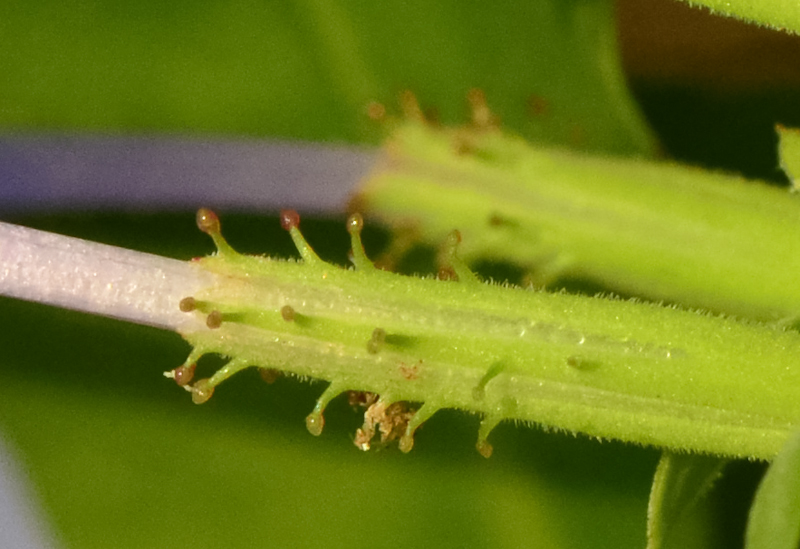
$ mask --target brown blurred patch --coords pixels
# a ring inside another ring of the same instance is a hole
[[[620,41],[624,66],[631,79],[660,85],[681,84],[716,92],[749,92],[758,90],[800,88],[800,37],[711,14],[706,8],[694,8],[675,0],[617,0]]]

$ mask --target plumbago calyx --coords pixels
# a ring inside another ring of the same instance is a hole
[[[297,212],[282,211],[281,223],[289,232],[302,258],[297,261],[239,254],[222,238],[218,217],[208,210],[199,210],[197,225],[214,239],[218,253],[195,261],[196,268],[213,272],[222,281],[181,301],[185,314],[204,315],[206,327],[181,333],[194,349],[183,365],[165,374],[190,391],[195,403],[206,402],[218,384],[242,369],[257,365],[268,379],[276,371],[330,382],[305,422],[312,435],[322,433],[326,404],[344,392],[365,405],[364,425],[356,434],[355,444],[366,451],[377,434],[385,442],[397,439],[401,450],[410,451],[415,430],[441,408],[455,408],[483,415],[476,448],[487,458],[493,450],[486,437],[501,420],[513,419],[576,433],[674,449],[738,457],[770,459],[800,423],[800,373],[795,358],[800,345],[800,332],[637,301],[552,293],[479,281],[457,257],[458,233],[450,235],[447,257],[458,281],[404,276],[375,268],[366,255],[359,236],[364,222],[357,213],[348,219],[355,269],[341,268],[321,260],[301,235]],[[211,376],[191,383],[198,359],[210,353],[230,357],[228,363]]]
[[[778,187],[732,175],[669,162],[601,156],[532,144],[498,126],[480,92],[469,95],[474,115],[470,123],[452,128],[424,120],[412,98],[406,100],[404,121],[394,123],[378,168],[361,184],[349,207],[394,230],[400,244],[412,238],[435,246],[456,226],[465,237],[460,255],[470,264],[482,260],[509,262],[524,270],[535,285],[547,285],[564,278],[586,279],[612,291],[770,322],[796,317],[800,309],[800,288],[794,276],[800,269],[798,196]],[[779,128],[781,166],[793,182],[799,179],[800,138],[796,131]]]

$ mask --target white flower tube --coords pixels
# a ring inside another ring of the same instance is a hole
[[[198,268],[190,263],[46,232],[6,223],[0,223],[0,295],[4,295],[171,330],[191,328],[190,324],[198,323],[192,316],[181,313],[178,306],[180,299],[213,284],[214,275]]]

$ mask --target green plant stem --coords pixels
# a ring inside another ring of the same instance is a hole
[[[225,282],[190,296],[186,312],[207,320],[208,329],[181,332],[195,348],[182,368],[193,370],[198,358],[211,353],[231,357],[230,362],[211,377],[186,386],[197,403],[206,401],[218,384],[247,366],[260,366],[331,382],[307,420],[310,431],[320,434],[326,404],[347,391],[368,392],[382,397],[366,411],[366,427],[398,421],[401,448],[410,449],[415,429],[441,408],[460,408],[484,416],[478,437],[478,450],[489,453],[487,435],[499,421],[514,419],[598,437],[738,457],[772,458],[800,420],[800,374],[794,366],[800,333],[639,302],[533,291],[478,282],[460,274],[458,283],[398,275],[373,268],[357,253],[358,270],[346,270],[319,260],[294,226],[291,233],[304,260],[297,263],[237,254],[216,231],[200,225],[213,235],[220,252],[198,262]],[[411,420],[388,416],[389,406],[402,402],[423,403]],[[451,252],[455,272],[464,272]],[[356,234],[352,248],[361,247]]]
[[[169,375],[190,390],[196,403],[207,401],[218,384],[247,366],[261,366],[331,382],[306,422],[314,435],[322,431],[324,409],[329,401],[347,390],[380,395],[367,409],[359,446],[366,449],[377,429],[409,451],[416,428],[441,408],[458,408],[483,415],[477,446],[482,454],[492,453],[486,437],[501,420],[515,419],[603,438],[739,457],[771,458],[800,422],[799,398],[800,374],[794,367],[800,334],[677,309],[627,301],[540,292],[480,283],[469,275],[452,248],[449,260],[463,282],[407,277],[375,269],[361,252],[355,255],[359,270],[345,270],[320,260],[298,232],[295,218],[286,218],[304,261],[290,262],[238,254],[221,237],[214,217],[199,217],[201,228],[212,234],[220,253],[188,264],[3,224],[0,233],[3,260],[0,293],[179,330],[195,348],[184,365]],[[228,355],[230,362],[211,377],[191,384],[185,375],[203,354]],[[360,248],[360,217],[349,222],[354,248]],[[423,403],[414,413],[397,403]]]
[[[562,149],[534,147],[495,128],[466,127],[447,130],[409,121],[396,128],[387,144],[385,162],[364,183],[352,207],[397,230],[403,230],[429,244],[438,245],[453,228],[459,229],[465,240],[460,252],[467,261],[482,259],[510,261],[530,270],[532,282],[544,285],[562,276],[588,279],[620,293],[768,321],[792,319],[800,312],[800,289],[795,280],[800,268],[800,208],[797,197],[782,189],[730,175],[675,164],[579,154]]]

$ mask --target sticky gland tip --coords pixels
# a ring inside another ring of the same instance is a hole
[[[194,375],[196,364],[191,364],[189,365],[184,365],[174,369],[173,372],[173,378],[178,386],[187,386],[191,381]]]
[[[299,227],[300,217],[296,210],[290,209],[285,209],[280,211],[280,217],[281,227],[285,230],[289,231],[290,229]]]
[[[491,444],[484,440],[485,441],[480,441],[476,444],[476,448],[479,453],[485,458],[490,458],[493,452],[493,448]]]
[[[287,322],[291,322],[295,320],[296,316],[296,311],[290,305],[286,305],[281,308],[280,312],[283,320]]]
[[[265,383],[269,384],[273,384],[282,375],[281,371],[276,369],[270,368],[259,368],[259,372],[260,376]]]
[[[405,453],[409,453],[413,448],[414,442],[413,435],[404,434],[399,441],[399,448],[401,452]]]
[[[364,222],[362,215],[359,213],[353,213],[348,219],[347,226],[349,234],[360,233],[363,228]]]
[[[218,216],[211,210],[207,208],[200,208],[196,215],[196,222],[199,229],[203,232],[210,235],[219,234],[221,231],[221,225]]]
[[[437,280],[448,281],[457,280],[457,276],[455,272],[452,268],[448,267],[443,267],[438,270],[437,275]]]
[[[451,246],[456,246],[461,243],[462,239],[461,234],[459,230],[455,229],[448,235],[447,240],[447,245],[453,247]]]
[[[209,379],[205,379],[202,379],[196,382],[192,388],[192,401],[196,404],[202,404],[208,401],[214,393],[214,387],[209,385]]]
[[[370,339],[367,344],[367,351],[371,354],[377,354],[385,343],[386,337],[387,335],[385,330],[381,328],[375,328]]]
[[[222,321],[222,316],[221,312],[217,310],[213,310],[206,318],[206,324],[209,329],[217,329],[221,327]]]
[[[320,413],[312,413],[307,416],[306,421],[306,426],[308,431],[314,436],[320,436],[323,430],[324,426],[324,416]]]

